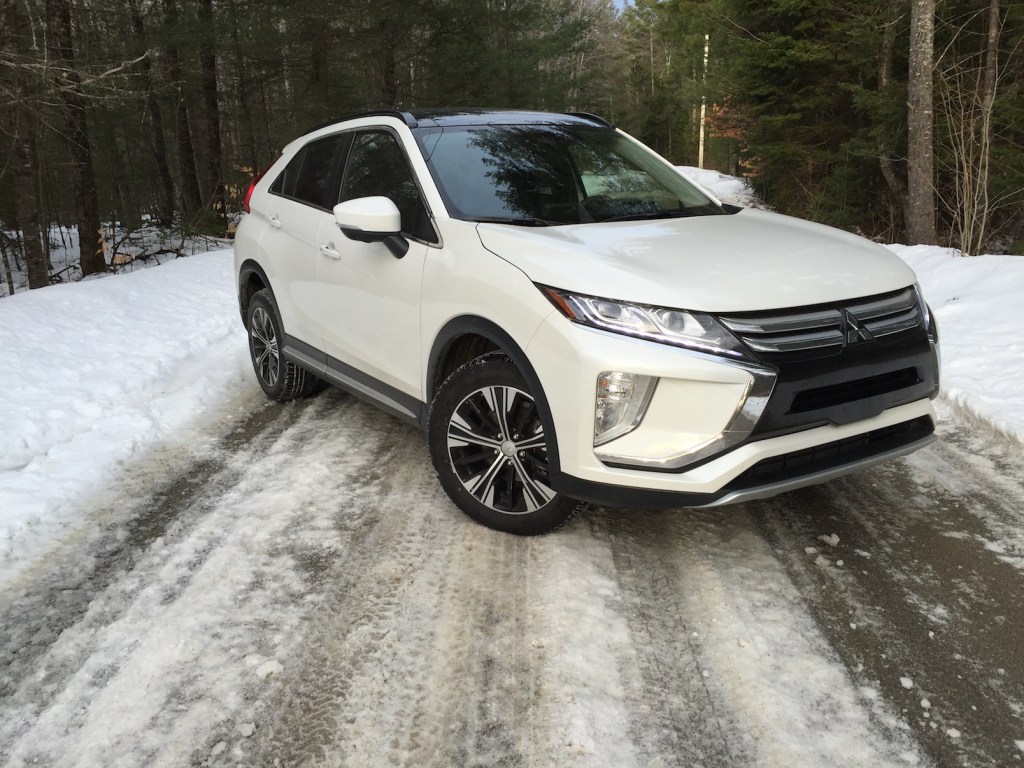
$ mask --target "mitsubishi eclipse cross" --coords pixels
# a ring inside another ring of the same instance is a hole
[[[238,295],[256,377],[268,397],[284,402],[333,384],[422,429],[438,480],[456,506],[479,523],[514,534],[541,534],[562,526],[587,502],[623,507],[693,507],[753,500],[823,481],[914,451],[934,439],[932,400],[939,386],[937,329],[911,270],[887,249],[851,234],[773,213],[723,204],[634,139],[595,115],[469,110],[370,113],[330,123],[294,140],[250,186],[234,246]]]

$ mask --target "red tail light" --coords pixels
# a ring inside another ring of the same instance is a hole
[[[263,178],[276,162],[275,160],[258,172],[253,178],[248,188],[243,201],[243,208],[246,213],[250,213],[250,201],[256,184]]]

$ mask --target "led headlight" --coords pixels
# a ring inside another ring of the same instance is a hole
[[[923,316],[923,321],[926,332],[933,343],[938,343],[938,329],[930,308],[923,296],[923,292],[919,283],[915,283],[914,288]]]
[[[732,334],[709,315],[680,309],[656,307],[572,293],[542,286],[543,292],[564,315],[575,322],[592,327],[658,342],[738,358],[747,356],[744,348]]]

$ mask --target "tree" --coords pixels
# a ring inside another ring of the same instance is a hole
[[[937,243],[935,182],[933,84],[935,0],[911,0],[908,94],[908,169],[907,238],[910,243]]]
[[[81,77],[76,66],[73,44],[72,20],[69,0],[46,0],[47,24],[47,53],[55,73],[53,86],[63,103],[66,123],[66,140],[72,163],[72,175],[77,213],[80,258],[79,265],[83,276],[103,272],[107,269],[104,253],[104,236],[100,221],[96,179],[94,173],[90,140],[85,105],[81,92]]]

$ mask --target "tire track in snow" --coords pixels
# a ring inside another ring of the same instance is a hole
[[[624,682],[627,692],[631,737],[645,760],[659,760],[663,766],[726,766],[736,764],[721,722],[726,709],[708,688],[691,639],[681,586],[675,562],[686,535],[667,514],[595,509],[590,519],[598,537],[608,542],[613,554],[616,576],[630,628],[632,644],[629,668],[632,673]]]
[[[1024,738],[1024,660],[1020,653],[1024,627],[1024,573],[1020,565],[1019,535],[1024,526],[1024,461],[1000,439],[966,430],[956,422],[943,427],[938,443],[900,462],[779,498],[772,505],[780,514],[761,518],[763,529],[799,586],[826,636],[865,689],[901,710],[929,758],[938,766],[1005,766],[1022,760],[1016,741]],[[820,539],[836,535],[833,545]]]
[[[599,532],[610,539],[623,589],[638,673],[631,692],[632,737],[647,758],[663,766],[724,765],[878,766],[916,764],[919,759],[914,741],[874,716],[875,705],[862,697],[803,606],[801,596],[758,534],[750,516],[760,511],[752,505],[706,510],[683,510],[664,512],[607,512],[593,521]]]
[[[265,708],[266,698],[304,620],[318,602],[314,578],[304,569],[317,558],[344,552],[346,540],[333,523],[346,494],[336,480],[366,457],[351,448],[361,434],[376,431],[376,424],[366,425],[366,407],[336,395],[282,409],[297,411],[291,424],[270,424],[267,440],[254,440],[226,462],[222,483],[213,477],[209,497],[200,492],[180,509],[191,522],[152,541],[129,572],[118,572],[112,582],[94,597],[83,618],[67,627],[36,663],[61,675],[60,683],[45,689],[30,677],[0,705],[0,753],[9,765],[176,766],[240,752]],[[339,432],[322,429],[323,414],[329,410]],[[302,563],[290,554],[300,549],[307,555]]]
[[[302,405],[287,408],[263,407],[246,417],[200,456],[187,458],[178,451],[159,452],[140,461],[91,507],[82,511],[82,517],[96,522],[59,546],[47,559],[7,586],[0,602],[0,700],[13,694],[30,674],[36,678],[33,696],[38,707],[45,706],[47,696],[60,690],[67,678],[77,670],[71,659],[34,668],[64,631],[94,631],[117,620],[134,594],[144,586],[141,580],[129,576],[143,558],[148,547],[165,535],[183,536],[209,509],[210,500],[237,481],[242,471],[231,463],[235,453],[243,449],[257,454],[301,415]],[[119,598],[86,619],[91,603],[114,585]],[[90,651],[85,647],[78,651],[83,659]]]
[[[453,531],[464,523],[452,514],[425,460],[425,447],[418,431],[369,410],[375,429],[362,447],[373,458],[341,479],[347,490],[346,510],[337,523],[354,529],[345,556],[325,565],[321,576],[325,591],[320,605],[303,630],[303,636],[272,709],[276,712],[249,763],[260,765],[347,765],[406,764],[402,756],[414,753],[431,733],[419,725],[430,709],[421,704],[428,691],[424,681],[440,608],[438,597],[446,591],[446,568]]]
[[[601,615],[600,636],[576,634],[581,622],[568,611],[580,609],[579,583],[601,583],[606,549],[566,535],[529,540],[499,534],[474,524],[457,511],[437,485],[421,442],[393,434],[383,442],[381,462],[404,470],[365,483],[357,493],[366,506],[388,510],[350,548],[350,556],[327,571],[328,591],[304,638],[296,669],[284,678],[279,711],[251,764],[291,766],[495,766],[635,766],[623,741],[617,691],[602,688],[609,678],[617,685],[614,654],[607,651],[608,617]],[[593,664],[605,673],[595,684]]]

